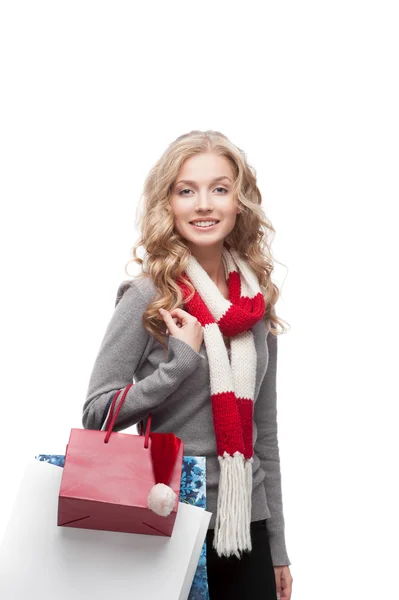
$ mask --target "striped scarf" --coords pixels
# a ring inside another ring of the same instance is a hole
[[[253,417],[257,356],[251,329],[264,316],[265,304],[256,273],[237,251],[223,247],[222,256],[229,293],[229,300],[225,299],[221,292],[192,254],[182,277],[191,281],[196,293],[190,301],[186,300],[191,291],[182,279],[178,281],[188,312],[196,317],[204,329],[204,342],[209,362],[211,399],[218,458],[220,469],[216,521],[213,545],[219,556],[235,555],[239,558],[241,552],[252,550],[250,529],[252,497],[253,429]],[[231,337],[231,365],[223,336]]]

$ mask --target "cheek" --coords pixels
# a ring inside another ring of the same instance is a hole
[[[180,203],[175,201],[171,203],[171,205],[172,213],[175,219],[179,219],[184,218],[187,212],[187,209]]]
[[[184,223],[186,219],[186,211],[180,206],[176,203],[172,206],[172,210],[173,224],[177,231],[182,234],[183,232],[184,227]]]
[[[227,211],[223,217],[224,221],[230,225],[234,225],[236,221],[236,218],[237,216],[235,212]]]

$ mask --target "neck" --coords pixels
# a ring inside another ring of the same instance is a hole
[[[191,249],[192,254],[211,279],[216,285],[219,285],[226,282],[226,278],[222,256],[222,248],[215,250],[215,248],[200,248],[196,247],[195,249]]]

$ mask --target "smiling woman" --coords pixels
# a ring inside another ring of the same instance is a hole
[[[142,273],[118,288],[115,311],[107,330],[91,376],[84,408],[83,423],[86,428],[101,429],[115,393],[133,381],[115,424],[117,431],[152,416],[152,431],[172,432],[184,441],[184,452],[193,456],[206,456],[206,486],[207,508],[212,514],[207,535],[207,566],[210,600],[276,600],[276,590],[291,583],[285,539],[277,429],[276,367],[278,326],[283,324],[274,310],[280,292],[272,280],[273,263],[270,251],[269,234],[274,230],[261,208],[261,197],[254,173],[246,161],[244,154],[221,133],[193,131],[178,138],[168,148],[149,173],[144,188],[140,238],[133,248],[133,261],[143,266]],[[136,248],[143,245],[146,251],[144,260],[136,256]]]

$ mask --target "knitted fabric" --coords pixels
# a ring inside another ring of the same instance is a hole
[[[182,277],[192,282],[196,292],[191,301],[187,299],[191,291],[182,279],[177,282],[182,291],[187,311],[198,319],[204,330],[204,340],[209,363],[211,401],[220,472],[215,532],[213,544],[219,555],[240,557],[240,552],[252,550],[250,530],[251,514],[253,445],[253,415],[257,356],[251,329],[264,315],[265,304],[256,273],[237,251],[223,247],[222,256],[229,293],[229,299],[225,299],[221,292],[192,254]],[[230,359],[222,336],[231,337]]]

